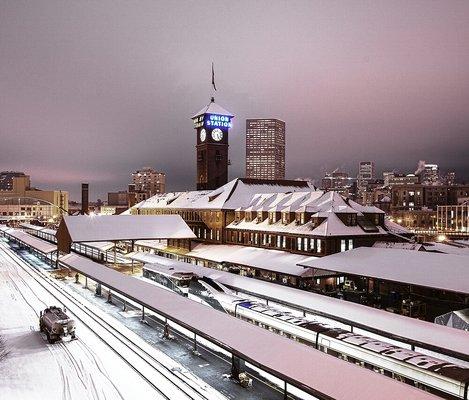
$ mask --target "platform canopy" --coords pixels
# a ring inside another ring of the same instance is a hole
[[[349,275],[361,276],[425,287],[462,293],[469,293],[469,257],[458,255],[385,248],[360,247],[355,249],[319,258],[310,258],[297,264],[304,267],[317,268]]]
[[[145,264],[145,269],[156,270],[170,268],[174,271],[185,272],[191,272],[201,277],[208,277],[238,291],[256,296],[270,301],[330,318],[355,327],[416,346],[428,349],[468,361],[469,333],[424,321],[395,314],[382,310],[290,287],[234,274],[229,272],[204,267],[146,253],[133,253],[130,257]]]
[[[139,215],[125,215],[95,216],[81,215],[79,216],[64,216],[58,228],[57,235],[60,251],[70,252],[71,243],[86,242],[103,242],[131,240],[154,239],[192,239],[197,237],[179,215],[159,215],[155,216]]]
[[[313,276],[311,269],[300,267],[297,264],[308,259],[308,257],[283,251],[236,245],[221,245],[199,244],[186,256],[195,257],[220,263],[227,263],[241,265],[255,269],[264,270],[292,276],[305,277]]]
[[[57,247],[56,245],[37,238],[21,230],[11,229],[6,232],[9,237],[13,238],[38,251],[44,254],[48,254],[57,251]]]
[[[312,394],[319,399],[354,400],[379,399],[383,400],[404,399],[436,399],[436,397],[421,390],[341,360],[257,326],[241,320],[161,288],[155,285],[118,272],[75,254],[70,254],[60,258],[62,264],[99,282],[111,289],[173,321],[240,358],[267,372]]]

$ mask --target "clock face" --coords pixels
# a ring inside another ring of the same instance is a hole
[[[200,132],[200,141],[203,142],[205,141],[206,137],[206,130],[204,129],[203,128]]]
[[[213,132],[211,133],[213,140],[218,141],[222,140],[223,136],[223,132],[219,129],[217,128],[211,131]]]

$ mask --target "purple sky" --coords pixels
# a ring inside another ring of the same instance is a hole
[[[279,117],[287,122],[287,177],[319,177],[327,170],[341,167],[355,174],[359,160],[376,160],[378,170],[397,168],[405,172],[414,170],[419,159],[440,164],[443,170],[454,169],[461,179],[469,180],[469,1],[294,1],[290,2],[146,1],[102,1],[97,2],[0,0],[0,169],[22,170],[30,174],[36,186],[65,188],[77,199],[81,181],[90,181],[92,197],[105,198],[105,192],[126,187],[131,171],[143,166],[151,166],[167,172],[168,190],[193,189],[195,185],[195,132],[189,117],[208,102],[211,94],[210,63],[214,60],[218,90],[216,101],[236,116],[230,139],[231,177],[244,175],[244,151],[245,119],[253,117]]]

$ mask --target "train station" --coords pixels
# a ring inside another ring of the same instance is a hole
[[[82,256],[75,254],[61,256],[59,264],[87,277],[89,282],[93,281],[102,287],[122,297],[131,304],[140,305],[142,313],[151,312],[172,323],[173,329],[176,325],[192,333],[194,349],[198,346],[204,346],[205,340],[231,354],[232,361],[231,373],[237,373],[249,368],[258,368],[282,381],[285,398],[290,395],[302,391],[319,399],[374,398],[377,386],[386,393],[380,398],[395,398],[396,394],[401,398],[430,399],[429,395],[422,391],[354,366],[278,335],[274,335],[264,329],[257,327],[201,305],[151,284],[113,270]],[[283,357],[285,351],[294,353],[295,357],[289,361]],[[337,385],[337,371],[341,371],[341,385]],[[29,247],[39,251],[32,243]],[[320,365],[320,368],[311,368],[312,365]],[[264,343],[259,347],[257,343]]]

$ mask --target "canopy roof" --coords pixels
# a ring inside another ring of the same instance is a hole
[[[235,245],[215,245],[199,244],[186,256],[192,256],[220,263],[226,262],[279,273],[295,276],[310,276],[311,269],[300,267],[296,265],[310,257],[290,253],[284,251]]]
[[[446,254],[385,248],[360,247],[348,251],[334,254],[320,258],[310,258],[298,264],[305,267],[318,268],[331,271],[360,276],[371,277],[385,280],[449,291],[464,293],[469,293],[469,259],[465,256],[450,254]]]
[[[391,338],[469,361],[469,355],[467,351],[469,347],[469,335],[465,332],[416,319],[407,317],[355,303],[350,302],[281,285],[263,281],[235,274],[178,261],[147,253],[133,254],[133,259],[148,263],[162,265],[170,265],[180,270],[193,272],[200,276],[206,276],[219,282],[243,292],[252,294],[266,299],[320,315]]]
[[[58,234],[62,231],[66,230],[72,242],[92,242],[145,239],[175,239],[196,238],[194,233],[179,215],[159,215],[155,216],[137,215],[129,215],[93,216],[82,215],[78,216],[64,216],[59,227]]]
[[[405,399],[424,400],[437,398],[421,390],[330,356],[312,348],[275,334],[264,329],[215,310],[144,281],[123,274],[75,254],[70,254],[60,258],[60,262],[140,304],[172,320],[202,337],[215,343],[230,352],[256,366],[309,392],[320,399],[374,400],[378,397],[383,400]]]
[[[12,237],[37,250],[44,254],[48,254],[58,250],[56,245],[37,238],[27,233],[20,230],[12,229],[11,230],[5,231],[8,236]]]

